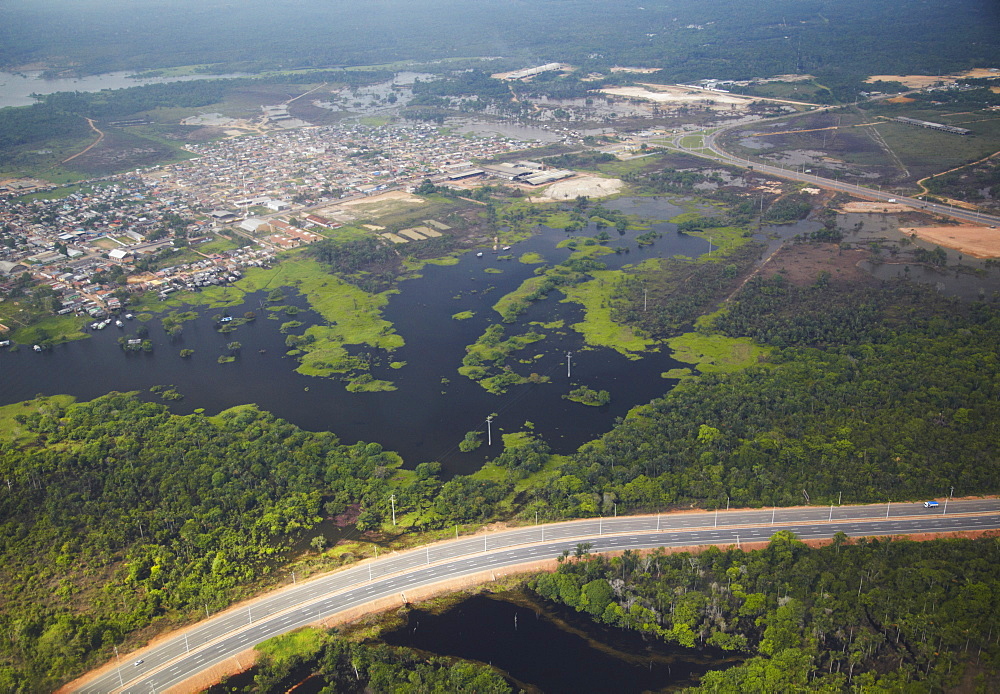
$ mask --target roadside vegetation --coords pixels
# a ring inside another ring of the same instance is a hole
[[[584,547],[573,556],[564,556],[556,573],[539,575],[530,585],[542,597],[574,608],[600,623],[629,629],[691,648],[705,644],[751,655],[740,665],[704,675],[695,692],[738,694],[749,691],[907,691],[950,690],[971,682],[983,692],[996,686],[1000,653],[993,635],[1000,627],[996,596],[1000,588],[993,567],[999,558],[996,537],[918,542],[888,539],[850,539],[841,532],[825,547],[809,548],[788,531],[780,531],[760,550],[710,548],[698,554],[668,554],[659,549],[645,555],[627,550],[619,557],[590,556]]]

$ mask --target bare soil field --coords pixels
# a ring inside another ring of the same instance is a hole
[[[614,96],[645,99],[661,105],[675,105],[679,107],[694,104],[705,106],[718,110],[732,111],[732,105],[739,105],[748,106],[753,99],[729,94],[661,85],[643,85],[635,87],[619,87],[599,90],[603,93]]]
[[[580,196],[585,196],[595,198],[603,197],[617,193],[623,188],[624,184],[622,180],[611,178],[603,178],[595,176],[579,176],[568,180],[554,183],[540,196],[534,195],[530,196],[532,200],[540,202],[570,200]]]
[[[776,253],[761,271],[764,276],[769,277],[776,273],[781,273],[790,283],[801,286],[814,284],[821,272],[829,273],[831,282],[842,283],[857,283],[873,281],[870,276],[859,268],[858,264],[869,257],[869,251],[859,249],[841,250],[837,244],[798,244],[787,246]]]
[[[939,83],[951,83],[963,78],[979,78],[1000,77],[1000,73],[983,68],[977,68],[958,74],[938,76],[920,75],[874,75],[865,80],[868,84],[878,81],[892,81],[899,82],[910,88],[924,88]]]
[[[910,207],[898,203],[876,202],[850,202],[840,206],[840,211],[847,213],[900,213],[912,211]]]
[[[423,199],[415,195],[401,191],[391,191],[361,199],[348,201],[340,204],[347,207],[363,205],[378,205],[393,201],[402,200],[411,203],[424,203]]]
[[[977,258],[995,258],[1000,257],[1000,230],[983,226],[962,225],[954,226],[907,227],[899,229],[902,233],[913,234],[922,239],[939,245],[957,250],[967,255]]]

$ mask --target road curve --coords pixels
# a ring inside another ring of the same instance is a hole
[[[803,539],[825,539],[840,531],[852,536],[894,535],[1000,529],[1000,499],[954,500],[930,510],[913,503],[701,512],[591,519],[528,527],[461,538],[388,555],[275,591],[246,607],[232,608],[150,648],[125,656],[102,674],[81,682],[68,691],[83,693],[133,692],[147,694],[175,686],[271,637],[387,597],[490,570],[515,568],[519,565],[553,558],[583,542],[592,543],[592,552],[705,545],[728,545],[764,541],[779,530],[790,530]]]
[[[724,126],[710,133],[700,132],[684,133],[673,138],[672,145],[682,151],[699,157],[713,159],[735,166],[789,179],[805,182],[825,188],[886,202],[891,200],[895,203],[947,216],[978,225],[993,226],[1000,225],[1000,217],[947,205],[929,202],[913,197],[909,197],[890,192],[873,189],[819,176],[792,168],[772,165],[736,156],[722,149],[718,142],[719,135],[738,127],[746,127],[746,124]],[[686,138],[702,135],[704,147],[685,147],[681,142]],[[711,156],[704,154],[706,149],[711,152]],[[824,109],[818,109],[809,113],[816,113]]]

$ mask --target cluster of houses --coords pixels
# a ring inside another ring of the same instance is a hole
[[[442,166],[458,161],[491,158],[499,154],[528,147],[528,143],[508,139],[500,136],[469,138],[456,134],[442,134],[437,127],[425,124],[366,127],[331,126],[278,131],[189,146],[197,158],[142,173],[145,180],[157,194],[171,194],[181,190],[207,209],[240,209],[246,217],[256,206],[279,212],[294,203],[313,204],[374,193],[391,186],[418,183],[425,178],[439,174]]]

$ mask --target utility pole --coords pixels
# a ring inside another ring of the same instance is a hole
[[[488,431],[488,445],[492,446],[491,428],[491,424],[493,416],[492,413],[486,420]]]
[[[392,513],[392,518],[393,526],[396,526],[395,503],[394,505],[395,500],[395,496],[393,493],[390,497]]]
[[[647,290],[644,286],[643,290],[644,304],[644,313],[647,309]]]
[[[186,653],[189,653],[190,651],[189,643],[187,634],[184,635],[185,647]]]
[[[120,661],[120,656],[116,645],[113,646],[117,661],[117,670],[121,687],[125,687],[124,686],[123,680],[120,668],[121,664]]]
[[[567,352],[567,377],[570,378],[571,376],[571,352]]]

